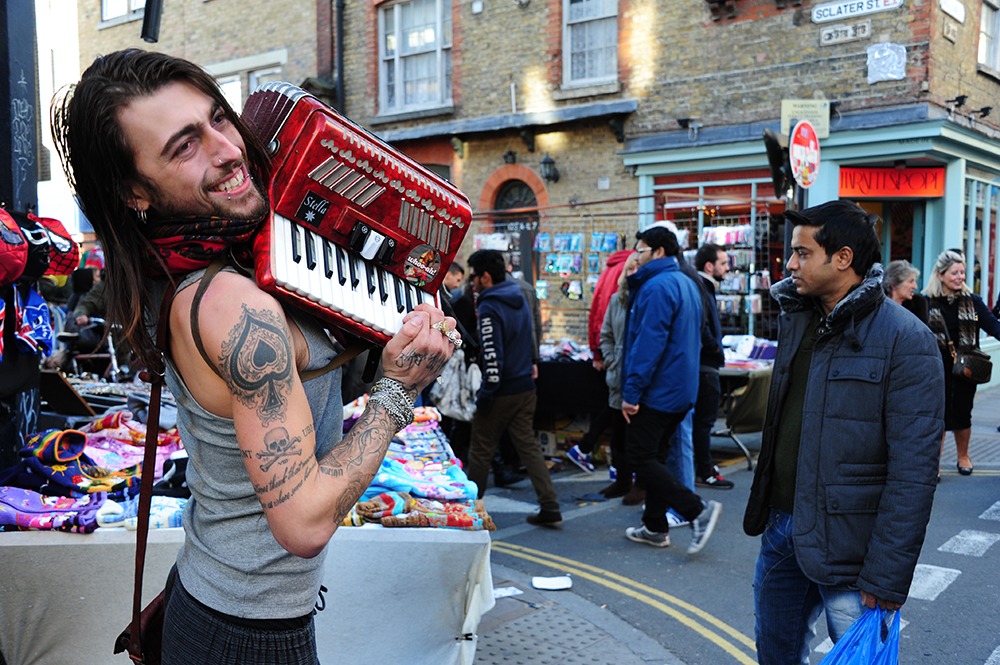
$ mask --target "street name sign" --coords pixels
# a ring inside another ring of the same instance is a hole
[[[811,16],[813,23],[821,23],[848,19],[860,16],[899,8],[904,4],[904,0],[838,0],[840,1],[822,3],[812,8]]]

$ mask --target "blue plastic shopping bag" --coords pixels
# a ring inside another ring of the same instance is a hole
[[[900,618],[899,610],[895,611],[886,639],[882,641],[882,626],[886,611],[879,608],[867,610],[849,629],[822,661],[822,665],[898,665]]]

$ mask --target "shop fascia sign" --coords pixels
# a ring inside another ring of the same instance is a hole
[[[899,8],[903,5],[905,0],[839,0],[839,1],[823,3],[813,7],[811,14],[812,22],[821,23],[844,20],[860,16]]]
[[[907,168],[900,170],[893,168],[841,167],[839,193],[840,197],[871,198],[896,198],[900,197],[919,198],[935,198],[944,196],[945,168]]]

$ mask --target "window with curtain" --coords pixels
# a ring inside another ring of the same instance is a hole
[[[981,22],[978,49],[978,62],[994,70],[1000,70],[1000,55],[997,43],[998,21],[1000,17],[997,4],[989,0],[983,0],[981,14]]]
[[[381,114],[389,114],[438,108],[451,105],[451,51],[452,41],[451,0],[412,0],[379,9],[379,53],[380,59],[379,86]]]
[[[617,77],[617,0],[564,0],[564,11],[563,86],[580,86],[613,82]]]

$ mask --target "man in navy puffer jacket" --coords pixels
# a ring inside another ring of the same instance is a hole
[[[715,527],[722,506],[717,502],[704,502],[674,476],[663,461],[662,442],[669,442],[680,422],[693,407],[697,393],[701,334],[703,314],[701,294],[696,283],[681,272],[677,257],[679,248],[676,236],[664,227],[652,227],[636,235],[640,269],[628,278],[630,296],[622,368],[622,412],[628,424],[625,450],[638,478],[646,487],[646,503],[641,526],[628,528],[625,536],[630,540],[657,547],[667,547],[670,543],[666,513],[671,507],[690,523],[694,533],[687,553],[694,554],[703,548]]]
[[[483,375],[472,427],[468,476],[479,487],[479,499],[484,495],[491,460],[504,430],[508,431],[536,492],[541,509],[537,514],[527,516],[528,523],[543,526],[556,526],[562,522],[557,496],[547,466],[534,437],[533,420],[536,404],[533,353],[534,342],[531,312],[518,284],[508,279],[502,254],[495,250],[479,250],[468,259],[473,287],[477,294],[478,327],[481,346],[480,359]]]

